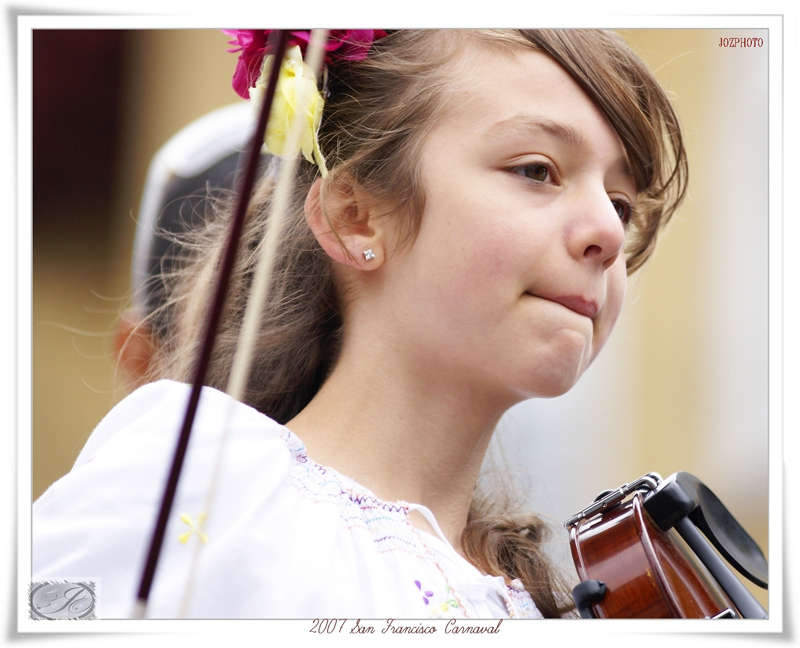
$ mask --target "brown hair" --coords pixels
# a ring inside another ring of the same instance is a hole
[[[414,240],[426,199],[419,179],[420,146],[453,89],[448,64],[466,38],[473,38],[490,46],[535,48],[550,55],[571,75],[603,113],[619,135],[633,171],[639,194],[628,240],[627,265],[629,273],[640,267],[652,252],[658,234],[684,196],[687,174],[686,159],[677,118],[663,89],[618,35],[609,32],[572,30],[523,30],[515,31],[397,31],[376,42],[365,61],[341,61],[329,68],[327,99],[319,139],[330,171],[319,196],[324,208],[326,193],[343,181],[356,184],[381,203],[398,206],[390,216],[397,219],[405,242]],[[304,203],[319,170],[302,160],[271,288],[271,301],[265,311],[244,401],[281,423],[290,420],[312,399],[336,362],[341,342],[343,295],[334,275],[332,264],[304,220]],[[492,506],[474,504],[461,540],[465,555],[483,571],[521,579],[544,616],[561,616],[571,608],[566,587],[544,551],[547,526],[537,517],[516,518],[489,512]],[[210,289],[210,279],[224,239],[225,217],[212,217],[205,228],[192,234],[190,262],[173,279],[169,327],[154,376],[188,381],[198,341],[194,339]],[[238,330],[251,283],[257,243],[263,235],[272,182],[268,174],[251,206],[245,236],[246,242],[231,283],[226,316],[219,333],[207,384],[224,390],[237,341]]]

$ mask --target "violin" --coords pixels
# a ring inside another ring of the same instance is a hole
[[[600,494],[593,503],[567,520],[564,525],[569,532],[572,557],[581,583],[571,592],[581,618],[768,618],[767,613],[731,568],[760,587],[768,589],[768,564],[760,548],[713,492],[697,478],[687,472],[677,472],[665,480],[656,473],[649,473],[630,483]]]

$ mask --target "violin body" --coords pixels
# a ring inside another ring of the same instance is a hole
[[[714,618],[734,608],[733,604],[719,587],[703,564],[697,559],[674,530],[664,532],[658,529],[642,506],[642,494],[637,492],[632,498],[602,516],[580,522],[570,529],[570,542],[573,559],[581,581],[593,579],[606,584],[606,595],[591,607],[596,618]]]
[[[693,475],[679,471],[664,481],[657,473],[649,473],[631,483],[603,493],[589,506],[567,520],[572,556],[581,583],[572,590],[578,612],[585,618],[768,618],[766,612],[731,569],[763,588],[768,587],[768,565],[759,547],[711,490]]]

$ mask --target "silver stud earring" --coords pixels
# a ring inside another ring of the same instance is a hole
[[[369,261],[375,258],[375,254],[371,248],[366,250],[363,253],[365,260],[365,261]]]

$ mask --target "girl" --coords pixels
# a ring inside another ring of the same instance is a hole
[[[411,31],[334,34],[322,85],[324,108],[312,116],[266,308],[243,404],[223,395],[253,277],[254,250],[264,234],[273,181],[267,173],[254,203],[200,407],[149,604],[149,616],[236,617],[558,617],[570,611],[567,590],[542,549],[546,528],[537,518],[497,510],[476,495],[479,467],[502,412],[525,398],[558,396],[570,389],[600,352],[620,312],[628,273],[642,266],[685,191],[686,161],[676,115],[652,75],[616,35],[603,31]],[[171,283],[167,332],[151,365],[151,381],[112,410],[89,439],[73,470],[34,504],[34,578],[97,577],[101,582],[103,617],[129,616],[170,455],[180,423],[215,265],[226,235],[223,210],[194,236],[192,257]],[[259,83],[264,32],[235,33],[241,57],[237,84],[243,91]],[[226,426],[229,433],[212,499],[205,496]],[[300,49],[292,51],[296,74],[303,75]]]

